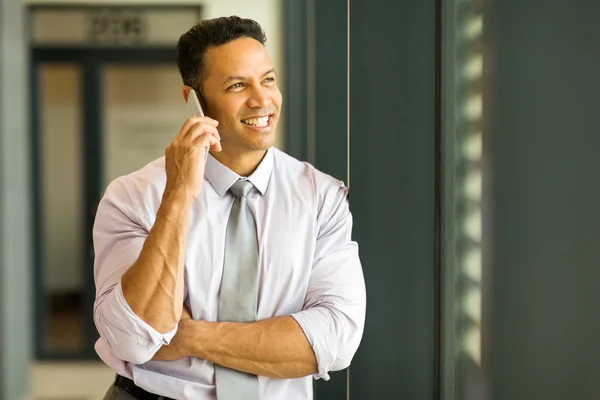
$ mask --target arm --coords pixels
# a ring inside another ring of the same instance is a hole
[[[204,160],[205,149],[211,142],[217,144],[216,121],[209,123],[206,117],[199,123],[197,118],[190,118],[186,123],[177,137],[169,146],[166,151],[165,165],[167,177],[166,186],[156,220],[145,242],[138,259],[123,276],[121,282],[124,297],[134,313],[159,332],[164,333],[174,330],[181,316],[184,287],[184,265],[191,205],[201,191],[204,178]]]
[[[189,356],[195,356],[232,369],[263,376],[285,379],[297,378],[317,373],[317,364],[314,352],[304,333],[296,321],[288,316],[282,316],[251,323],[227,322],[208,322],[183,319],[180,323],[178,332],[170,345],[162,347],[155,355],[154,360],[171,360]]]
[[[181,315],[184,293],[184,263],[191,202],[200,194],[203,178],[203,165],[200,161],[208,144],[216,144],[216,150],[220,150],[214,121],[210,127],[196,119],[189,119],[173,143],[167,148],[166,155],[167,182],[160,207],[152,227],[147,231],[139,220],[138,204],[140,200],[129,195],[127,177],[116,180],[108,189],[99,206],[94,229],[96,299],[94,309],[94,319],[101,337],[121,360],[139,364],[147,362],[162,345],[168,343],[175,333]]]
[[[315,374],[326,379],[329,370],[340,370],[347,367],[356,351],[362,335],[365,313],[365,288],[356,244],[350,240],[351,220],[344,192],[336,194],[334,216],[327,215],[318,240],[315,260],[307,293],[304,310],[291,316],[272,318],[253,323],[220,323],[200,321],[181,321],[178,332],[170,346],[163,346],[154,359],[171,360],[187,356],[196,356],[227,367],[254,374],[278,378],[294,378]]]
[[[124,298],[121,279],[129,267],[136,262],[148,236],[147,227],[151,222],[144,219],[142,214],[137,211],[136,198],[130,195],[129,189],[134,184],[126,177],[116,179],[111,183],[99,205],[94,226],[93,235],[95,256],[94,261],[94,276],[96,288],[96,299],[94,305],[94,321],[102,339],[111,349],[116,357],[124,361],[140,364],[148,360],[161,344],[168,343],[175,333],[162,334],[136,315]]]
[[[139,257],[123,276],[121,282],[123,296],[133,312],[149,325],[160,333],[166,333],[174,329],[181,316],[184,287],[184,264],[190,212],[190,200],[186,193],[181,191],[169,192],[165,191],[154,225],[148,235],[143,246]]]
[[[366,306],[366,294],[364,278],[358,252],[358,244],[351,239],[352,227],[352,216],[350,212],[345,187],[339,186],[326,194],[319,217],[320,225],[315,252],[315,257],[303,310],[292,315],[302,328],[314,351],[318,364],[318,372],[314,377],[329,380],[328,372],[342,370],[348,367],[359,346],[364,329]]]

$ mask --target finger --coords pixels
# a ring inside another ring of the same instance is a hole
[[[181,129],[178,135],[178,138],[185,135],[190,129],[192,126],[199,122],[198,117],[187,118]]]
[[[194,116],[190,118],[185,122],[190,121],[192,121],[192,123],[199,123],[197,122],[206,123],[212,125],[216,127],[220,124],[219,123],[218,121],[206,116],[202,117],[195,115]]]
[[[183,125],[185,126],[188,122],[192,125],[198,123],[205,123],[213,126],[216,127],[219,125],[219,122],[209,117],[204,117],[194,116],[186,120],[186,124]]]
[[[221,138],[217,128],[212,127],[208,127],[208,129],[206,129],[204,133],[209,134],[213,136],[219,141],[221,140]],[[198,138],[194,139],[197,140],[197,139]]]
[[[178,136],[179,137],[186,136],[186,133],[195,125],[199,123],[204,123],[216,127],[218,126],[219,122],[215,120],[208,117],[203,117],[193,116],[195,117],[188,118],[183,125]]]
[[[209,146],[214,147],[216,151],[221,151],[221,148],[220,139],[215,136],[214,134],[209,133],[205,133],[198,137],[194,143],[194,144],[198,146],[198,147],[205,148]]]
[[[219,125],[219,121],[213,119],[209,117],[201,117],[205,122],[210,124],[216,127]]]
[[[216,129],[215,127],[215,130],[210,132],[212,132],[212,134],[214,134],[217,139],[221,140],[221,138],[220,134],[217,127]]]
[[[188,131],[181,139],[187,142],[195,142],[202,135],[206,133],[214,135],[220,139],[220,136],[217,130],[217,128],[212,125],[201,123],[197,123],[191,127]]]
[[[222,148],[221,139],[219,136],[219,139],[217,143],[212,144],[213,149],[214,149],[218,152],[222,151]]]
[[[220,140],[218,143],[212,144],[211,143],[211,148],[216,151],[219,152],[223,151],[222,150],[222,146]]]

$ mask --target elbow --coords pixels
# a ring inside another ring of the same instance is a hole
[[[333,372],[343,370],[349,367],[351,363],[351,358],[337,358],[331,366],[329,370]]]
[[[116,336],[114,335],[101,333],[101,336],[111,349],[115,356],[121,360],[130,363],[140,365],[150,361],[161,346],[161,344],[154,345],[151,343],[147,345],[142,344],[135,336],[123,335]]]
[[[162,345],[162,342],[156,342],[146,337],[140,332],[131,331],[122,329],[124,327],[112,326],[101,314],[95,316],[95,323],[100,336],[106,343],[116,357],[123,361],[134,364],[143,364],[151,360]]]
[[[343,370],[349,367],[353,358],[355,354],[358,349],[358,342],[345,342],[338,344],[338,352],[337,356],[331,365],[329,369],[331,371],[338,371]]]
[[[331,371],[339,371],[349,367],[353,358],[358,350],[364,331],[364,317],[362,318],[352,319],[347,317],[345,318],[339,318],[338,323],[333,326],[337,326],[335,340],[338,349],[335,353],[335,358],[330,368]]]
[[[156,352],[160,348],[160,344],[154,351],[148,351],[148,349],[144,347],[131,345],[131,346],[116,345],[108,343],[113,351],[116,357],[126,362],[133,364],[143,364],[151,360]]]

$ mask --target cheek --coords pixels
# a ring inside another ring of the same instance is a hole
[[[272,101],[279,107],[281,106],[282,102],[282,95],[278,87],[275,87],[272,94]]]
[[[219,121],[220,125],[224,125],[236,123],[239,118],[239,105],[232,103],[223,103],[219,105],[218,113],[215,114],[220,118],[215,118]]]

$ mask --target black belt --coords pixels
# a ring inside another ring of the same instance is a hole
[[[132,380],[122,376],[117,375],[115,385],[116,386],[124,390],[130,394],[134,397],[139,400],[158,400],[162,396],[148,392],[141,388],[135,385],[135,384]],[[174,400],[166,397],[163,397],[164,400]]]

